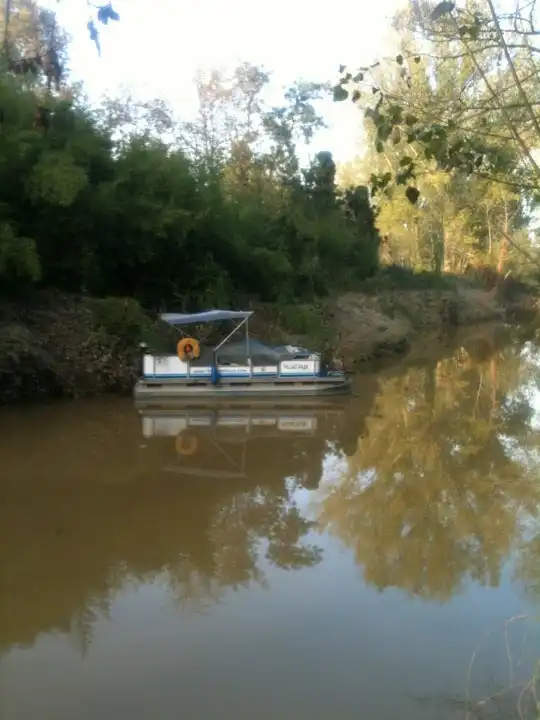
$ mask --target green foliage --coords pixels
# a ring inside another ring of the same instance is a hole
[[[0,105],[4,118],[0,151],[0,270],[3,291],[8,292],[21,283],[33,283],[67,292],[135,299],[148,309],[189,309],[251,301],[303,302],[351,285],[373,274],[377,270],[378,242],[368,191],[356,188],[343,195],[336,186],[334,162],[330,153],[319,153],[306,171],[300,171],[296,143],[308,141],[321,122],[312,102],[322,93],[319,85],[297,83],[285,93],[283,107],[267,107],[260,97],[269,76],[259,69],[243,64],[230,79],[215,74],[207,81],[200,79],[201,116],[213,121],[174,126],[182,147],[163,143],[153,128],[174,127],[163,105],[146,106],[135,124],[137,131],[124,131],[138,110],[130,103],[90,110],[74,91],[46,98],[47,123],[35,125],[34,117],[44,101],[29,84],[8,75],[0,76]],[[140,319],[132,307],[110,301],[95,311],[113,336],[117,324],[127,323],[137,335]]]
[[[0,278],[7,282],[28,281],[37,282],[41,274],[40,262],[37,254],[35,242],[31,238],[17,237],[10,223],[0,222]]]
[[[362,282],[359,287],[364,292],[370,294],[379,294],[385,291],[398,290],[402,291],[437,290],[455,291],[457,286],[457,276],[448,274],[438,275],[431,272],[421,270],[417,271],[406,267],[398,266],[386,266],[376,276]]]
[[[333,339],[333,328],[330,327],[326,319],[328,309],[324,303],[313,305],[314,304],[306,305],[299,304],[289,305],[280,305],[277,309],[277,316],[279,323],[284,329],[289,336],[292,335],[308,339],[308,342],[315,342],[322,346]]]
[[[65,151],[51,152],[43,154],[34,166],[28,179],[27,190],[28,194],[33,200],[42,201],[49,204],[67,207],[71,205],[81,190],[85,187],[87,180],[85,171],[76,165],[70,153]]]
[[[143,341],[150,331],[151,326],[148,315],[144,312],[137,301],[129,298],[110,298],[91,299],[87,301],[95,322],[97,329],[110,336],[135,344]]]

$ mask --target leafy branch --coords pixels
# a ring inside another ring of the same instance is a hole
[[[531,143],[540,142],[540,123],[534,108],[539,104],[529,98],[524,82],[536,82],[539,69],[533,57],[538,48],[530,45],[526,35],[533,31],[532,19],[524,30],[524,20],[517,10],[513,18],[513,33],[520,32],[524,41],[516,42],[507,36],[491,0],[487,0],[487,13],[456,10],[455,3],[445,0],[434,7],[427,22],[418,17],[425,40],[432,43],[434,38],[444,47],[444,56],[432,56],[416,46],[411,53],[404,51],[394,57],[399,87],[392,92],[385,91],[375,75],[380,63],[357,69],[340,66],[340,80],[332,91],[335,102],[351,101],[363,109],[365,117],[374,129],[373,143],[378,154],[389,144],[400,146],[403,150],[397,171],[371,175],[371,184],[374,192],[388,192],[394,185],[404,186],[406,196],[413,205],[421,195],[416,183],[419,160],[432,162],[437,169],[450,173],[458,172],[468,176],[477,175],[490,177],[506,184],[519,186],[536,197],[540,178],[540,168],[533,156]],[[421,79],[429,76],[429,67],[424,63],[431,58],[439,68],[448,60],[470,65],[468,78],[475,76],[483,83],[484,95],[466,89],[471,80],[465,78],[462,92],[447,107],[437,101],[437,89],[432,88],[429,101],[415,108],[414,91]],[[494,62],[498,63],[503,56],[507,65],[504,87],[500,86],[499,73],[493,74]],[[515,54],[527,52],[527,73],[521,77],[516,67]],[[495,131],[502,126],[509,136]],[[456,44],[462,48],[459,52],[452,49]]]
[[[102,25],[108,25],[109,21],[120,21],[120,16],[114,9],[110,2],[103,5],[95,5],[88,0],[87,3],[90,7],[97,9],[96,20]],[[94,42],[99,55],[101,55],[101,48],[98,28],[94,19],[91,17],[87,24],[90,39]]]

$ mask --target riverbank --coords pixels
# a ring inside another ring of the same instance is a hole
[[[58,396],[79,397],[111,392],[128,394],[139,372],[141,340],[166,352],[173,351],[176,334],[159,320],[149,317],[134,300],[113,298],[103,299],[78,298],[52,293],[38,293],[21,301],[3,303],[0,310],[0,404]],[[441,337],[455,331],[456,327],[503,319],[506,310],[493,293],[466,285],[440,288],[399,288],[372,284],[357,292],[350,292],[319,305],[260,306],[252,324],[253,335],[272,342],[300,342],[340,358],[349,370],[357,369],[368,360],[405,355],[418,337]]]
[[[0,310],[0,404],[54,397],[81,397],[109,392],[128,393],[138,374],[140,352],[139,345],[142,338],[151,336],[157,325],[134,300],[112,298],[100,300],[74,297],[52,293],[36,293],[22,301],[3,303]],[[166,329],[160,328],[159,333],[164,336]]]
[[[273,337],[305,344],[330,349],[334,355],[342,360],[346,368],[351,371],[360,369],[367,361],[398,357],[406,354],[423,339],[430,341],[453,335],[458,328],[500,321],[523,312],[538,314],[537,299],[524,295],[512,295],[512,302],[491,290],[484,290],[467,282],[451,278],[437,286],[432,285],[432,277],[428,276],[414,285],[404,286],[398,281],[364,283],[358,291],[346,293],[319,307],[305,306],[283,309],[269,308],[261,314],[261,333],[271,326]]]

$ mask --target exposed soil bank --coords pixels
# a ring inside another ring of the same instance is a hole
[[[388,290],[372,295],[349,293],[336,300],[333,315],[337,332],[337,351],[343,358],[347,367],[375,358],[407,353],[413,340],[426,335],[431,338],[453,332],[457,327],[504,319],[505,311],[492,292],[465,287],[456,291],[422,290]]]
[[[5,303],[0,306],[0,404],[57,396],[74,397],[110,392],[128,393],[139,372],[140,354],[139,343],[143,339],[170,351],[174,348],[174,335],[160,323],[148,317],[133,300],[110,299],[100,300],[40,294],[19,303]],[[437,334],[442,335],[459,326],[501,319],[505,312],[489,292],[467,288],[457,291],[419,290],[384,290],[379,293],[349,293],[322,307],[300,306],[276,308],[264,307],[254,318],[252,333],[262,339],[277,342],[283,340],[302,341],[343,359],[346,367],[351,370],[359,363],[370,359],[406,354],[414,337]]]

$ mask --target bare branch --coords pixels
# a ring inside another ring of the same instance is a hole
[[[516,83],[516,86],[523,101],[528,110],[535,128],[540,139],[540,124],[533,110],[517,74],[516,69],[503,35],[501,29],[495,10],[492,0],[486,0],[490,10],[491,15],[501,41],[502,48],[510,68],[513,77]],[[536,169],[539,170],[539,174],[540,176],[540,171],[536,165]]]

